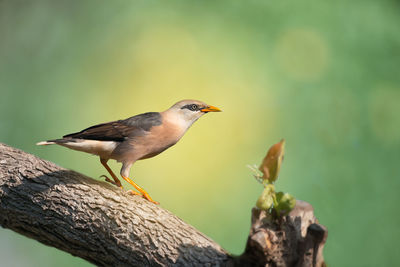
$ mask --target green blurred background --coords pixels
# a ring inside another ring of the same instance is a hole
[[[330,229],[324,257],[330,266],[396,266],[400,261],[397,244],[400,237],[398,205],[400,145],[400,1],[113,1],[1,1],[0,5],[0,141],[93,177],[106,173],[96,157],[59,147],[36,147],[36,142],[61,136],[98,123],[124,118],[143,112],[164,110],[180,99],[189,98],[198,99],[224,109],[223,113],[209,114],[198,121],[178,144],[157,157],[134,165],[131,174],[161,205],[205,233],[233,253],[240,254],[244,248],[250,225],[250,211],[263,188],[252,177],[247,164],[259,164],[270,146],[284,137],[287,142],[285,159],[277,187],[313,204],[317,218]],[[91,266],[87,262],[1,228],[0,233],[0,256],[3,266]],[[121,166],[112,162],[111,167],[117,172]]]

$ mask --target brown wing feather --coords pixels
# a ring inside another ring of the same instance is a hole
[[[105,123],[93,126],[76,133],[74,133],[63,136],[63,138],[68,138],[87,139],[91,140],[112,141],[122,141],[129,135],[129,131],[135,129],[129,129],[132,128],[123,124],[119,121],[112,121],[114,122]]]
[[[121,120],[95,125],[76,133],[74,133],[63,136],[65,138],[71,138],[84,139],[106,141],[117,141],[122,142],[128,137],[142,135],[149,131],[152,127],[161,124],[161,114],[154,112],[146,113],[131,117],[125,120]]]

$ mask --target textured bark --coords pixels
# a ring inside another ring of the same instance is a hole
[[[213,241],[197,230],[169,212],[137,196],[133,196],[114,186],[84,176],[73,171],[64,169],[50,162],[43,160],[19,150],[0,144],[0,225],[37,240],[47,245],[53,246],[101,266],[118,266],[191,265],[222,265],[230,259],[229,254]]]
[[[236,261],[237,265],[242,266],[307,266],[312,266],[321,267],[326,266],[323,258],[322,251],[327,238],[328,233],[326,227],[320,225],[314,215],[313,207],[308,203],[298,199],[295,208],[290,212],[288,216],[278,219],[275,218],[265,211],[253,207],[252,214],[252,224],[245,251]]]
[[[317,224],[311,205],[300,200],[290,215],[283,218],[278,222],[270,217],[263,211],[253,208],[252,225],[245,252],[240,257],[234,257],[209,238],[171,213],[137,196],[133,196],[116,187],[104,182],[97,181],[76,172],[64,169],[52,163],[0,143],[0,225],[37,240],[47,245],[58,248],[100,266],[245,266],[323,266],[322,249],[326,239],[326,228]]]

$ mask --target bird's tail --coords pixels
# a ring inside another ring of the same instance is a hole
[[[48,145],[57,144],[64,143],[67,141],[63,139],[55,139],[53,140],[42,141],[35,144],[39,146]]]

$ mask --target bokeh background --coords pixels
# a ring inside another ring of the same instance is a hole
[[[211,237],[232,253],[239,254],[243,251],[250,226],[250,211],[262,190],[245,165],[260,163],[269,146],[283,138],[287,140],[286,153],[277,188],[313,204],[317,218],[330,230],[325,252],[326,261],[331,266],[394,266],[399,264],[398,241],[400,237],[399,195],[400,123],[400,2],[395,1],[143,1],[8,1],[0,0],[0,141],[93,177],[101,176],[105,171],[96,157],[59,147],[36,147],[35,142],[62,136],[98,123],[125,118],[143,112],[164,110],[179,100],[187,98],[199,99],[223,109],[222,113],[206,115],[195,124],[178,144],[157,157],[134,165],[131,176],[166,208]],[[2,266],[92,266],[87,262],[4,229],[0,229],[0,257]],[[118,173],[119,164],[111,163],[112,168]]]

